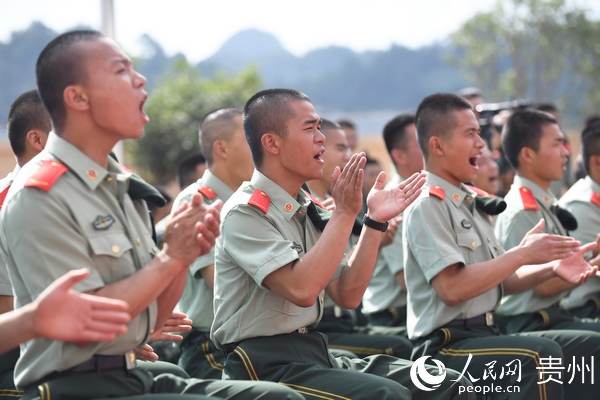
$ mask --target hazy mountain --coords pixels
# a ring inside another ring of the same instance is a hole
[[[450,50],[448,45],[438,44],[413,50],[396,44],[383,51],[355,52],[345,47],[333,46],[316,49],[298,57],[286,50],[274,35],[253,29],[238,32],[225,42],[215,54],[198,64],[198,68],[208,77],[218,71],[235,72],[253,64],[258,68],[266,87],[289,87],[301,90],[308,94],[320,109],[335,112],[355,112],[387,110],[391,112],[414,108],[422,97],[434,91],[447,90],[453,91],[466,84],[458,70],[446,62],[446,56]],[[26,30],[13,33],[8,43],[0,43],[0,121],[5,121],[10,103],[18,94],[35,86],[34,64],[40,49],[57,34],[40,23],[34,23]],[[147,76],[150,89],[169,68],[175,59],[185,56],[181,54],[170,56],[165,53],[158,40],[147,35],[140,38],[144,52],[135,59],[138,69]]]

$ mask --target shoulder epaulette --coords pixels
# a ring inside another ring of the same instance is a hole
[[[523,206],[525,210],[536,211],[537,211],[541,208],[540,207],[535,198],[535,197],[532,192],[529,188],[523,186],[519,188],[519,191]]]
[[[45,160],[40,163],[38,170],[28,178],[24,186],[36,188],[48,192],[62,175],[63,175],[68,171],[67,167],[58,161],[54,160]]]
[[[429,191],[429,195],[437,198],[440,200],[444,200],[445,196],[445,192],[443,188],[440,186],[436,186],[438,185],[430,187]]]
[[[209,200],[213,200],[216,199],[217,195],[215,191],[211,188],[207,186],[202,186],[198,188],[198,192],[202,194],[205,198]]]
[[[5,189],[0,192],[0,209],[1,209],[4,202],[4,200],[5,200],[11,185],[8,185]]]
[[[255,189],[248,201],[248,204],[253,206],[257,208],[266,214],[268,211],[271,201],[271,200],[267,193],[259,189]]]
[[[595,205],[599,207],[600,207],[600,193],[594,192],[592,192],[591,198],[591,202]]]

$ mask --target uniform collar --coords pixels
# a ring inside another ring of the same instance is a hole
[[[584,179],[586,183],[587,186],[591,188],[592,191],[596,193],[600,193],[600,184],[592,179],[588,174]]]
[[[51,132],[44,150],[52,154],[64,164],[80,178],[91,190],[95,190],[98,186],[111,172],[115,173],[120,180],[127,180],[131,174],[123,172],[117,162],[108,156],[108,170],[96,163],[73,145],[53,132]]]
[[[549,191],[544,190],[538,185],[532,181],[519,175],[515,175],[514,180],[512,186],[516,188],[517,190],[521,187],[526,187],[531,190],[535,198],[543,204],[547,208],[548,208],[557,202],[556,197]]]
[[[464,202],[471,209],[473,208],[474,200],[476,196],[476,193],[467,188],[462,182],[460,186],[456,186],[432,172],[426,171],[427,183],[429,187],[439,186],[444,190],[446,199],[447,198],[459,209]]]
[[[213,173],[208,169],[206,169],[201,178],[196,182],[200,186],[205,186],[211,188],[216,194],[219,199],[226,201],[234,192],[220,179]]]
[[[271,201],[271,207],[274,207],[281,211],[282,213],[288,220],[292,218],[300,208],[308,206],[311,201],[304,191],[300,190],[297,200],[291,196],[279,185],[271,180],[259,171],[255,169],[250,182],[254,188],[261,190],[267,194]]]

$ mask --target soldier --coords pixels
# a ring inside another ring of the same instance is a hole
[[[563,389],[571,399],[580,396],[590,398],[591,385],[564,385],[555,382],[538,380],[538,370],[541,358],[579,356],[600,354],[600,336],[592,332],[587,340],[552,332],[543,333],[549,338],[500,335],[495,325],[493,313],[503,294],[518,292],[557,275],[578,282],[580,275],[594,272],[581,264],[573,265],[563,262],[575,252],[581,257],[584,251],[574,239],[558,235],[544,235],[537,233],[542,228],[541,223],[530,231],[519,247],[505,253],[495,238],[490,222],[475,205],[477,195],[462,183],[473,181],[477,172],[477,163],[485,143],[479,134],[480,128],[470,104],[464,99],[455,95],[441,93],[426,97],[419,106],[416,119],[419,144],[424,155],[428,183],[421,196],[405,211],[403,229],[405,277],[408,291],[407,316],[408,333],[415,346],[414,356],[434,356],[451,368],[464,371],[468,362],[468,371],[481,383],[482,373],[490,366],[519,362],[523,378],[505,375],[499,383],[506,385],[520,384],[520,393],[511,393],[510,398],[530,399],[563,398]],[[492,398],[506,398],[506,393],[495,392]],[[545,263],[557,259],[564,259],[553,264],[529,265]]]
[[[547,113],[535,110],[524,110],[513,113],[503,131],[503,146],[506,156],[517,172],[511,188],[505,198],[507,205],[506,211],[499,215],[496,224],[496,234],[505,249],[511,249],[520,243],[525,233],[543,218],[546,232],[561,235],[566,235],[577,228],[577,221],[570,212],[562,208],[550,190],[551,183],[562,178],[567,161],[568,150],[565,144],[564,135],[554,117]],[[547,329],[579,329],[600,331],[600,322],[592,321],[580,321],[567,311],[559,307],[559,302],[569,291],[577,286],[580,282],[569,282],[559,278],[554,278],[521,293],[511,295],[504,298],[498,312],[502,317],[499,321],[507,332],[533,331]],[[570,263],[586,263],[583,259],[576,257]]]
[[[126,190],[132,180],[108,154],[118,140],[140,138],[148,118],[142,109],[147,96],[144,90],[145,78],[134,70],[131,61],[113,41],[96,31],[72,31],[58,36],[43,49],[36,63],[38,91],[51,117],[55,133],[51,134],[44,150],[22,168],[9,191],[0,216],[0,244],[7,263],[17,307],[30,303],[56,278],[71,270],[84,266],[90,269],[91,277],[77,285],[77,290],[126,301],[132,318],[126,333],[108,343],[86,342],[75,345],[60,341],[35,339],[21,346],[21,355],[15,369],[15,383],[25,391],[23,399],[70,398],[85,399],[171,392],[176,399],[180,393],[216,395],[220,397],[249,398],[263,396],[278,398],[299,396],[286,388],[266,383],[225,382],[205,380],[185,380],[166,373],[156,377],[134,366],[132,349],[146,341],[154,329],[163,325],[181,295],[187,276],[187,266],[200,255],[210,251],[218,230],[218,208],[201,205],[201,196],[195,196],[175,212],[167,229],[164,247],[160,250],[153,245],[147,207],[142,200],[133,200]]]
[[[8,117],[8,133],[10,145],[16,159],[16,164],[12,172],[0,180],[0,210],[16,175],[21,167],[42,150],[47,140],[48,134],[51,128],[50,118],[42,103],[36,90],[31,90],[20,95],[11,105]],[[13,379],[13,370],[19,355],[18,347],[0,354],[0,400],[4,391],[9,391],[16,394]],[[13,310],[13,296],[6,266],[0,257],[0,314]]]
[[[323,310],[322,302],[324,291],[341,307],[352,309],[358,305],[372,272],[382,234],[386,229],[386,222],[404,209],[419,194],[423,176],[416,174],[395,188],[383,191],[384,173],[380,175],[367,200],[369,209],[360,238],[347,267],[340,266],[356,216],[361,206],[362,171],[366,160],[363,152],[353,155],[343,169],[334,169],[330,192],[337,205],[322,234],[308,216],[316,206],[301,188],[305,181],[322,177],[324,137],[319,128],[321,119],[306,95],[290,89],[269,89],[256,94],[245,104],[244,125],[256,169],[250,182],[243,184],[224,205],[222,212],[222,230],[215,249],[215,317],[211,330],[211,339],[227,352],[224,371],[224,378],[272,380],[283,383],[310,397],[370,399],[401,398],[430,394],[418,391],[409,381],[409,363],[389,356],[372,356],[364,359],[332,358],[328,354],[326,336],[314,330]],[[446,398],[457,395],[458,387],[445,382],[436,394]]]
[[[573,214],[578,223],[577,229],[571,231],[571,235],[582,242],[589,242],[597,240],[600,232],[600,124],[592,124],[584,129],[582,136],[582,157],[587,176],[577,181],[561,198],[559,204]],[[600,316],[600,278],[594,277],[570,291],[568,295],[561,300],[561,306],[577,317],[586,318],[594,318]],[[599,266],[598,249],[594,253],[594,260],[589,263]]]
[[[207,203],[218,201],[225,202],[243,182],[250,179],[253,169],[252,156],[245,138],[241,111],[233,108],[217,110],[208,114],[202,123],[199,134],[200,147],[209,167],[200,179],[183,190],[175,199],[175,208],[183,201],[189,201],[195,193],[201,193]],[[198,378],[221,378],[225,356],[223,351],[216,348],[210,340],[210,327],[213,321],[214,252],[212,251],[195,260],[189,269],[187,283],[182,297],[179,303],[179,308],[190,316],[193,322],[193,331],[187,335],[181,345],[182,352],[178,364],[192,376]]]
[[[334,303],[327,295],[324,300],[323,316],[316,329],[327,334],[330,347],[334,349],[340,349],[348,351],[360,356],[366,356],[376,354],[386,354],[406,359],[410,357],[412,346],[407,338],[394,335],[395,331],[382,334],[373,333],[368,327],[359,327],[355,325],[354,318],[350,310],[343,309]],[[325,137],[325,150],[323,154],[323,175],[321,179],[311,180],[307,184],[312,194],[320,204],[331,204],[332,211],[335,206],[329,191],[331,184],[331,177],[336,167],[342,169],[350,157],[349,147],[343,130],[338,124],[326,119],[322,119],[320,129]],[[349,244],[345,254],[350,254],[353,247]],[[384,238],[391,233],[387,232]],[[385,240],[381,240],[384,245]]]
[[[386,326],[406,326],[406,289],[402,256],[401,218],[391,243],[381,249],[373,276],[363,296],[363,312],[367,317],[370,324]],[[386,124],[383,131],[383,136],[387,151],[391,158],[397,175],[388,183],[388,187],[392,187],[407,177],[423,169],[423,157],[417,141],[415,118],[413,114],[400,114]]]

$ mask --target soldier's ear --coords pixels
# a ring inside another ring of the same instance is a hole
[[[64,89],[63,94],[63,100],[66,108],[78,111],[84,111],[89,109],[89,100],[87,95],[85,91],[81,85],[69,85]]]
[[[36,129],[32,129],[26,133],[26,141],[28,146],[36,150],[36,152],[40,152],[44,148],[45,144],[44,134],[40,130]]]
[[[261,143],[264,151],[272,155],[279,155],[281,148],[281,137],[274,133],[266,133],[261,136]]]
[[[535,160],[537,154],[536,151],[529,147],[525,146],[520,150],[518,157],[519,166],[526,165],[531,165]]]
[[[439,157],[443,157],[445,154],[440,137],[434,135],[429,138],[428,143],[429,154],[434,155]]]
[[[227,147],[225,142],[221,140],[217,140],[213,142],[212,151],[213,155],[213,159],[220,158],[226,158],[227,152]]]
[[[395,164],[400,165],[405,165],[407,161],[406,153],[397,148],[395,148],[391,150],[390,154],[392,159]]]

